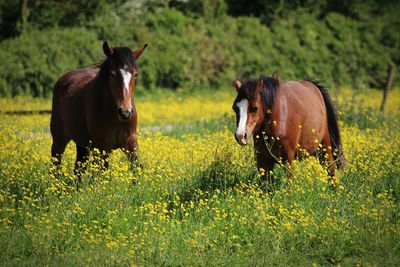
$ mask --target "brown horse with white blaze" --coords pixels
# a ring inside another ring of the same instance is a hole
[[[329,173],[332,177],[335,184],[335,164],[340,169],[345,162],[336,112],[326,89],[319,83],[315,81],[281,81],[274,77],[264,77],[258,80],[252,80],[242,83],[237,79],[234,84],[238,94],[233,104],[233,109],[236,113],[237,127],[235,138],[240,145],[247,145],[252,135],[253,138],[257,167],[262,175],[262,181],[271,181],[271,172],[275,164],[281,161],[291,164],[301,149],[307,151],[310,155],[316,154],[319,144],[323,145],[322,150],[329,166]],[[291,172],[288,177],[291,178]]]
[[[65,74],[56,82],[53,92],[52,109],[50,127],[53,140],[51,153],[56,165],[60,165],[62,155],[69,141],[73,140],[76,144],[76,151],[75,173],[79,176],[79,169],[87,160],[91,149],[96,148],[103,152],[105,163],[104,167],[108,168],[107,155],[114,149],[121,148],[125,150],[132,164],[137,164],[138,156],[137,127],[137,116],[133,96],[135,80],[139,70],[136,61],[144,51],[147,45],[133,52],[127,47],[118,47],[112,48],[104,41],[103,50],[107,58],[97,67],[74,70]]]

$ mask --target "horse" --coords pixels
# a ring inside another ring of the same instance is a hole
[[[328,172],[335,187],[337,185],[335,170],[343,167],[345,163],[337,115],[327,89],[319,82],[315,80],[291,81],[282,81],[274,75],[270,77],[263,77],[257,80],[250,80],[243,82],[237,80],[233,83],[238,93],[232,107],[236,115],[236,126],[235,138],[238,144],[243,146],[248,144],[252,135],[258,171],[261,177],[260,184],[267,182],[269,185],[272,181],[272,171],[276,163],[287,163],[291,164],[300,153],[315,155],[319,147],[323,152],[320,161],[327,160]],[[292,180],[292,175],[289,170],[288,179]]]
[[[107,58],[103,62],[92,67],[69,71],[60,77],[53,89],[52,107],[50,125],[52,140],[51,154],[53,161],[58,168],[61,163],[61,157],[68,143],[72,140],[76,143],[76,158],[74,172],[79,181],[81,172],[85,165],[91,151],[98,149],[101,153],[104,168],[108,168],[108,158],[111,151],[120,148],[126,152],[132,167],[137,166],[139,151],[137,137],[137,114],[133,96],[135,81],[139,71],[136,61],[144,51],[148,44],[132,52],[129,47],[110,47],[107,42],[103,42],[103,51]]]

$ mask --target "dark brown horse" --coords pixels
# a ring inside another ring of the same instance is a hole
[[[343,154],[340,134],[337,117],[331,100],[325,88],[319,83],[315,81],[281,81],[274,77],[264,77],[259,80],[253,80],[242,83],[237,79],[234,84],[238,94],[232,106],[236,114],[237,126],[235,137],[239,145],[246,145],[253,135],[255,154],[258,169],[262,176],[262,181],[271,181],[271,172],[275,164],[281,161],[291,163],[301,150],[314,155],[320,145],[329,166],[329,172],[333,179],[335,175],[335,164],[340,169],[345,161]],[[292,176],[289,171],[289,179]]]
[[[76,144],[76,153],[75,173],[79,176],[79,169],[87,161],[90,149],[96,148],[103,152],[104,168],[108,168],[107,155],[114,149],[121,148],[125,150],[132,164],[136,164],[138,159],[137,124],[137,115],[133,97],[132,97],[135,85],[135,79],[139,71],[136,61],[144,51],[147,45],[133,52],[128,47],[118,47],[112,48],[104,41],[103,50],[107,57],[102,64],[97,67],[74,70],[65,74],[56,82],[53,92],[52,110],[50,127],[53,140],[51,154],[58,166],[61,162],[61,157],[69,141],[73,140]]]

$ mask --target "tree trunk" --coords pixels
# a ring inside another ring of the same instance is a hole
[[[20,25],[19,34],[21,34],[26,31],[28,23],[29,12],[28,1],[29,0],[22,0],[21,3],[20,13],[21,13],[20,21]]]
[[[382,103],[381,102],[380,112],[384,112],[385,107],[386,105],[388,93],[392,86],[395,70],[395,65],[396,64],[392,63],[390,64],[389,64],[387,80],[386,81],[386,85],[384,89]]]

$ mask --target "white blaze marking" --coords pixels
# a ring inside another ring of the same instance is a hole
[[[131,73],[124,68],[119,70],[121,71],[120,72],[122,76],[124,84],[125,89],[128,90],[129,90],[129,86],[131,79],[132,76]]]
[[[243,134],[245,133],[246,129],[247,118],[247,114],[249,103],[247,99],[243,99],[237,103],[236,106],[238,107],[239,111],[239,121],[236,133],[236,135]]]

